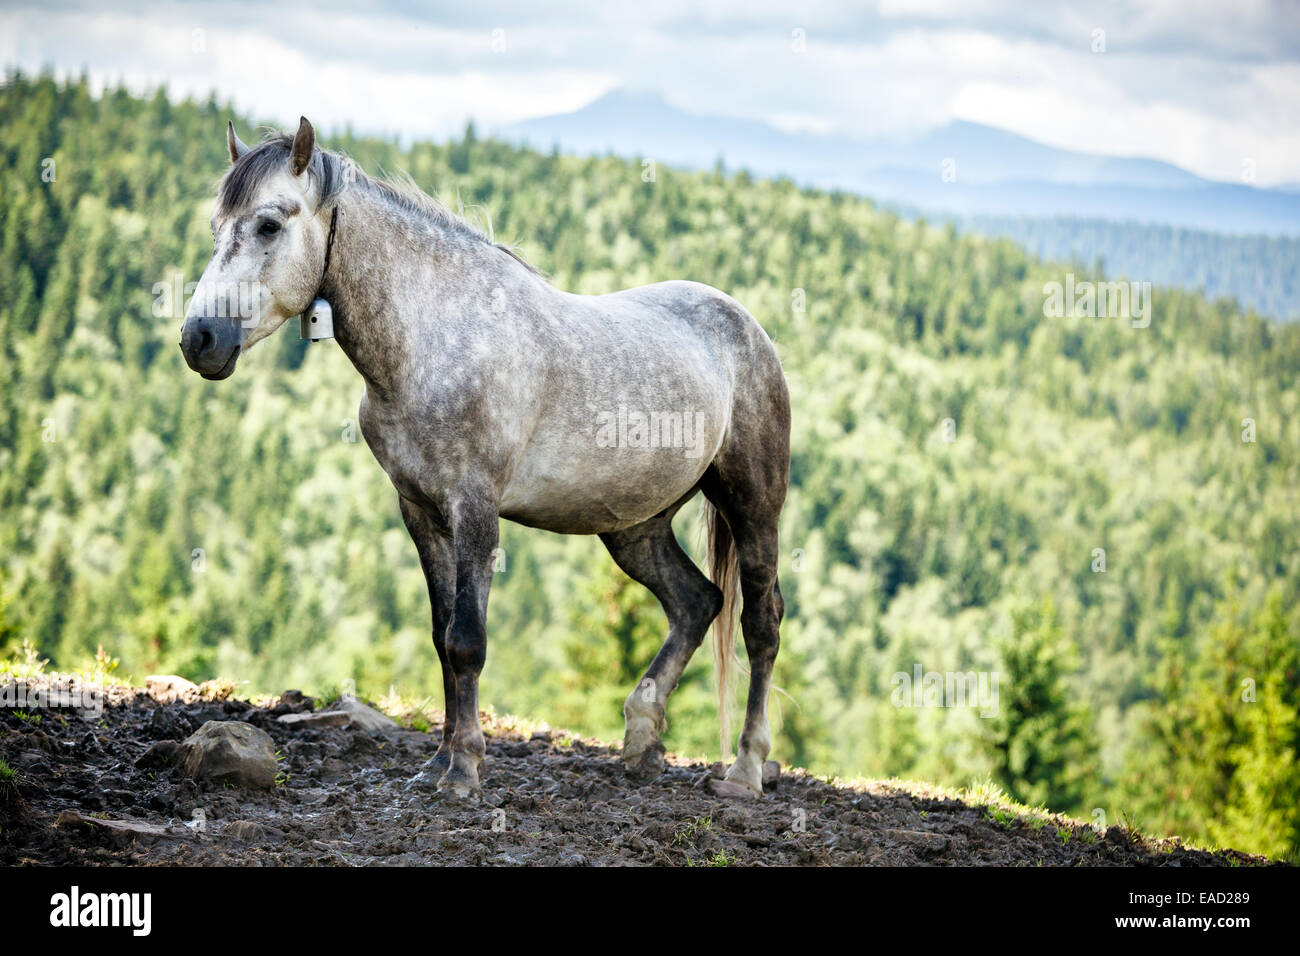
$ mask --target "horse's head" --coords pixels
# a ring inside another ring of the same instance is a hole
[[[240,141],[228,123],[227,142],[232,164],[221,183],[211,223],[215,250],[187,308],[179,342],[187,364],[206,378],[219,381],[233,373],[239,355],[309,306],[319,286],[324,268],[329,225],[318,216],[322,204],[338,186],[336,165],[316,149],[314,129],[304,117],[295,136],[276,134],[251,148]]]

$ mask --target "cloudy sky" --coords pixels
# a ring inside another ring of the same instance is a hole
[[[1049,0],[938,0],[777,3],[760,0],[678,0],[419,3],[381,0],[359,14],[342,2],[290,3],[0,2],[0,58],[7,66],[89,74],[97,84],[121,80],[139,90],[165,83],[173,95],[217,93],[247,112],[288,125],[304,112],[325,129],[351,123],[355,130],[414,138],[452,134],[471,116],[485,129],[540,115],[574,110],[615,87],[655,92],[685,110],[763,120],[785,128],[869,135],[917,131],[958,118],[999,126],[1059,147],[1089,152],[1161,158],[1211,178],[1239,181],[1248,159],[1261,185],[1300,181],[1300,4],[1289,0],[1151,0],[1133,3],[1060,3]]]

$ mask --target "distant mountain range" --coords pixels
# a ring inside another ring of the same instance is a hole
[[[558,143],[566,152],[644,156],[687,168],[711,168],[720,157],[730,169],[744,168],[761,176],[788,176],[801,185],[848,190],[925,214],[964,217],[1074,217],[1155,224],[1232,234],[1300,235],[1300,184],[1271,189],[1208,180],[1168,163],[1150,159],[1109,157],[1054,148],[997,128],[959,120],[910,139],[860,139],[839,135],[789,133],[757,121],[695,114],[670,105],[657,95],[616,90],[573,113],[537,118],[497,130],[497,136],[545,150]]]
[[[1108,274],[1172,285],[1235,298],[1241,305],[1280,319],[1300,317],[1300,181],[1266,189],[1208,180],[1168,163],[1151,159],[1107,157],[1054,148],[997,128],[958,121],[910,139],[859,140],[846,136],[790,133],[756,121],[696,114],[674,107],[656,95],[614,91],[575,112],[539,118],[496,130],[496,136],[542,149],[558,145],[565,153],[639,156],[686,168],[708,169],[721,159],[729,170],[744,168],[759,176],[787,176],[800,185],[859,192],[907,217],[953,222],[962,230],[1011,238],[1038,255],[1092,265],[1100,261]]]

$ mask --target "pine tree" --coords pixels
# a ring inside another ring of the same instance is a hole
[[[1140,748],[1134,750],[1126,786],[1128,798],[1139,810],[1140,822],[1170,833],[1275,856],[1295,856],[1300,834],[1300,635],[1284,611],[1280,596],[1275,592],[1255,615],[1245,615],[1231,597],[1219,603],[1214,623],[1196,644],[1167,637],[1160,640],[1161,660],[1152,687],[1159,696],[1145,705]]]
[[[655,598],[645,587],[629,578],[611,561],[594,573],[575,594],[570,613],[570,635],[564,644],[566,694],[557,704],[561,722],[574,727],[599,727],[602,735],[611,737],[622,728],[622,703],[666,636],[666,620]]]
[[[1044,805],[1055,810],[1075,810],[1082,805],[1094,762],[1090,722],[1085,708],[1073,701],[1066,681],[1079,668],[1076,649],[1061,627],[1051,598],[1036,606],[1013,613],[1011,634],[998,644],[1002,667],[999,682],[998,716],[990,719],[988,733],[996,780],[1011,796],[1028,805]]]
[[[1204,809],[1210,839],[1252,852],[1294,857],[1300,844],[1300,674],[1297,648],[1300,635],[1287,619],[1279,596],[1274,592],[1265,606],[1244,624],[1229,606],[1223,622],[1211,631],[1202,676],[1192,690],[1191,706],[1195,709],[1204,765],[1212,769],[1212,804]]]
[[[623,702],[662,645],[667,633],[667,620],[656,598],[641,584],[634,581],[609,560],[590,577],[575,596],[570,614],[571,632],[564,645],[565,659],[564,690],[556,703],[561,722],[568,726],[594,728],[591,732],[608,739],[619,739],[623,730]],[[665,744],[671,749],[692,754],[714,754],[718,751],[716,706],[709,675],[710,657],[705,647],[694,655],[669,702]]]

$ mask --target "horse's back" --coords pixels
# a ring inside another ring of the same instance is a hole
[[[734,298],[711,286],[694,281],[672,280],[588,298],[596,310],[595,321],[627,339],[628,347],[644,356],[661,356],[667,367],[658,368],[666,381],[696,377],[725,382],[726,417],[728,422],[738,410],[750,415],[771,412],[788,419],[788,390],[775,346],[758,321]]]
[[[719,357],[726,359],[752,359],[755,351],[776,357],[771,341],[755,318],[737,301],[722,291],[703,283],[685,280],[670,280],[591,298],[594,303],[635,303],[642,309],[662,313],[672,317],[705,344],[719,347]]]
[[[789,406],[788,389],[775,345],[757,320],[737,301],[722,291],[699,282],[675,280],[635,288],[615,295],[637,295],[670,311],[700,340],[711,347],[719,363],[725,365],[731,373],[730,417],[774,415],[788,432]]]
[[[564,531],[588,533],[630,526],[662,510],[694,487],[727,439],[737,407],[746,420],[754,414],[756,394],[776,394],[785,401],[785,385],[772,344],[756,321],[733,299],[710,286],[675,280],[593,297],[562,294],[560,308],[550,313],[545,335],[548,350],[557,357],[536,411],[537,427],[520,457],[503,500],[502,515],[524,523]]]

